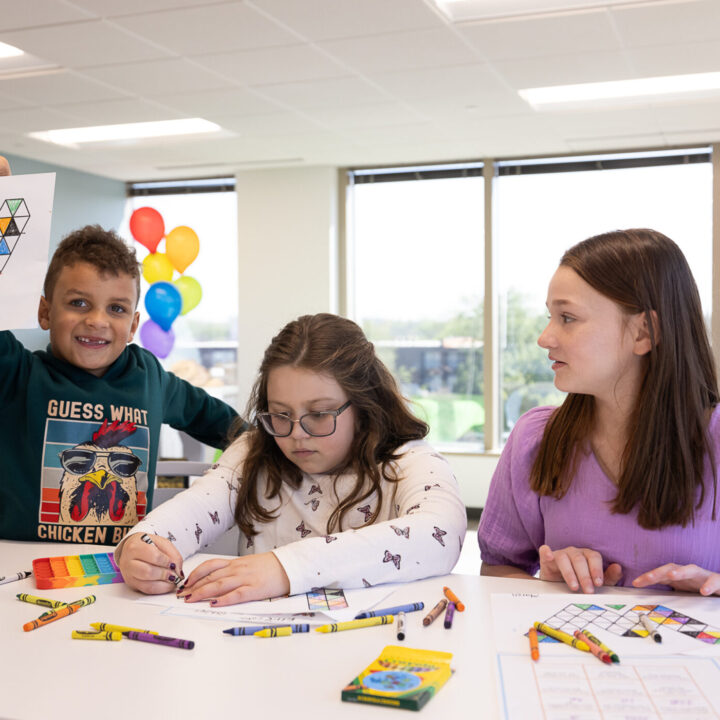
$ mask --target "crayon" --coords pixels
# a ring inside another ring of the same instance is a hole
[[[368,618],[324,625],[315,629],[318,632],[328,633],[362,628],[379,625],[392,624],[394,621],[394,615],[385,615],[376,617]]]
[[[447,599],[443,597],[432,609],[423,619],[423,626],[429,626],[445,609],[448,603]]]
[[[449,601],[454,603],[458,612],[462,612],[465,610],[465,606],[454,593],[449,587],[443,587],[443,591],[445,596]]]
[[[582,631],[585,636],[608,654],[614,664],[620,662],[619,656],[606,645],[590,632],[588,628],[586,628]]]
[[[155,635],[159,635],[159,633],[155,631],[141,629],[108,623],[94,622],[89,625],[97,631],[107,631],[125,633],[132,631]]]
[[[14,575],[0,577],[0,585],[24,579],[32,575],[32,571],[21,571]]]
[[[657,643],[662,643],[662,637],[660,634],[652,624],[647,614],[643,613],[639,615],[641,623],[648,632],[649,636]]]
[[[118,632],[99,632],[91,631],[73,630],[71,634],[71,639],[93,640],[116,641],[120,641],[122,638],[122,633]]]
[[[292,628],[288,626],[282,626],[278,627],[267,628],[256,632],[255,631],[254,636],[259,637],[269,637],[288,636],[292,634]]]
[[[405,629],[406,625],[405,612],[401,611],[397,613],[397,639],[401,641],[405,639]]]
[[[309,624],[292,624],[290,625],[273,625],[251,626],[244,626],[229,628],[223,631],[224,634],[236,636],[248,636],[253,635],[257,632],[275,627],[290,627],[293,633],[300,633],[309,632]]]
[[[132,640],[190,650],[194,648],[195,644],[194,641],[187,640],[133,631],[128,631],[124,636]]]
[[[570,645],[581,651],[588,652],[591,650],[585,642],[574,637],[560,630],[553,628],[542,622],[535,622],[534,627],[538,630],[546,635],[566,644]]]
[[[27,632],[35,629],[60,619],[74,613],[82,607],[95,601],[95,596],[88,596],[88,597],[60,608],[55,609],[43,614],[38,618],[23,625],[23,630]]]
[[[447,606],[445,615],[444,620],[444,629],[451,629],[455,611],[455,602],[449,602]]]
[[[407,604],[358,613],[355,617],[355,619],[360,619],[385,615],[396,615],[402,612],[409,612],[418,611],[424,609],[424,602],[419,602],[417,603]]]
[[[24,593],[16,595],[17,599],[21,600],[21,601],[49,608],[58,608],[69,604],[61,601],[48,599],[39,597]]]
[[[528,633],[528,637],[530,646],[531,656],[533,661],[539,661],[539,650],[537,632],[534,627],[529,629]]]
[[[592,654],[606,664],[612,664],[612,661],[609,655],[596,644],[591,641],[582,631],[576,630],[574,633],[574,637],[585,642],[588,646],[591,653]]]

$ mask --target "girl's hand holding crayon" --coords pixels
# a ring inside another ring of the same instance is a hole
[[[705,595],[720,594],[720,573],[715,573],[693,564],[685,565],[679,565],[672,562],[653,569],[639,576],[632,581],[632,585],[639,588],[659,584],[668,585],[677,591],[696,592]]]
[[[552,551],[548,545],[542,545],[539,549],[540,570],[539,579],[549,581],[564,581],[572,591],[580,590],[585,593],[593,593],[596,586],[610,585],[615,586],[622,578],[622,568],[618,563],[612,563],[603,571],[603,559],[599,552],[586,548],[568,547]]]
[[[210,600],[212,605],[217,607],[287,595],[290,590],[289,580],[282,565],[272,551],[233,559],[225,558],[218,558],[206,561],[193,570],[178,597],[183,598],[190,602]]]
[[[131,536],[123,543],[119,557],[116,552],[115,559],[122,573],[125,583],[132,588],[148,594],[164,594],[173,589],[183,577],[182,568],[183,558],[169,539],[155,535],[142,535],[138,533]]]

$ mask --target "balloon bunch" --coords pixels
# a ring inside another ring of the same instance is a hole
[[[166,235],[163,217],[157,210],[144,206],[134,211],[130,218],[130,231],[133,237],[150,251],[142,263],[143,277],[151,284],[145,296],[145,306],[150,318],[140,327],[140,339],[143,346],[160,358],[165,358],[172,350],[176,339],[171,325],[179,315],[184,315],[197,306],[202,297],[202,289],[198,280],[182,274],[197,256],[199,251],[199,240],[197,234],[188,226],[177,226]],[[157,252],[157,246],[165,237],[165,253]],[[174,270],[181,276],[172,281]]]

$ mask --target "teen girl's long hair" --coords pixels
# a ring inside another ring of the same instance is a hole
[[[350,320],[331,314],[305,315],[289,323],[272,340],[264,355],[258,377],[251,393],[246,418],[268,410],[267,386],[269,373],[275,368],[287,366],[305,369],[334,378],[347,395],[355,414],[355,433],[348,456],[343,465],[334,471],[336,478],[349,471],[357,476],[353,489],[343,498],[328,520],[327,533],[342,528],[343,518],[351,508],[376,492],[378,510],[382,502],[382,480],[398,482],[392,463],[400,457],[396,452],[405,442],[424,438],[428,432],[428,425],[411,414],[392,375],[376,355],[373,344],[368,341],[360,327]],[[261,476],[266,475],[266,500],[278,497],[284,481],[296,489],[302,481],[302,471],[284,456],[273,437],[259,425],[248,431],[248,451],[241,473],[242,477],[235,510],[236,523],[248,538],[255,534],[254,522],[268,522],[275,516],[262,507],[258,495]],[[369,522],[375,522],[377,509]]]
[[[605,233],[579,243],[564,254],[559,265],[570,268],[597,291],[615,302],[628,315],[643,313],[649,330],[652,348],[645,358],[646,369],[629,425],[629,437],[622,457],[618,491],[611,510],[625,515],[637,507],[641,527],[655,530],[669,525],[688,525],[709,490],[702,481],[706,453],[713,471],[713,518],[717,493],[717,479],[714,455],[707,435],[708,420],[719,396],[714,362],[704,325],[699,294],[686,259],[676,244],[661,233],[643,228]],[[562,498],[569,488],[580,453],[589,452],[589,440],[594,418],[594,397],[571,393],[552,415],[546,427],[531,473],[531,488],[539,494]]]

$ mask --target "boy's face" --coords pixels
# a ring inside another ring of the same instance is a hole
[[[50,331],[51,350],[55,356],[98,377],[102,377],[133,337],[139,323],[139,313],[135,310],[138,299],[135,280],[127,274],[112,275],[100,273],[97,268],[87,262],[78,262],[61,270],[50,298],[41,297],[38,314],[39,323],[42,328]]]

